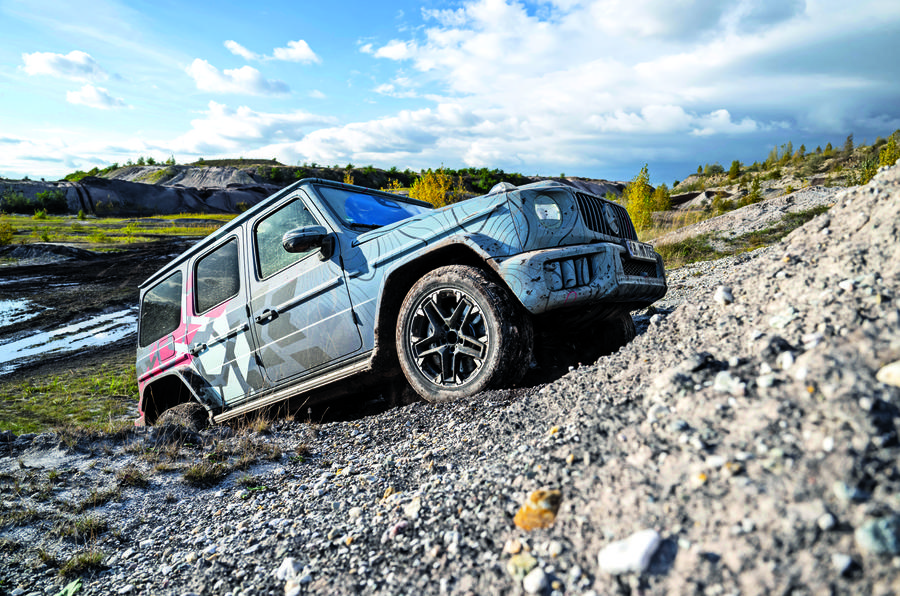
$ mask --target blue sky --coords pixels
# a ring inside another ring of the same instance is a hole
[[[0,177],[56,179],[69,172],[149,156],[162,161],[172,154],[179,163],[219,157],[274,157],[287,164],[371,164],[380,168],[489,167],[530,174],[583,176],[627,181],[647,162],[654,183],[683,178],[705,163],[762,160],[774,145],[841,145],[848,134],[869,143],[900,128],[900,6],[896,0],[555,0],[519,3],[510,0],[400,1],[386,5],[369,1],[232,2],[0,0]]]

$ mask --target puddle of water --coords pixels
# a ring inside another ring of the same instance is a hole
[[[8,373],[15,369],[15,362],[38,357],[52,355],[54,356],[87,348],[93,348],[109,344],[119,340],[136,331],[137,319],[136,309],[127,309],[106,314],[48,332],[43,332],[22,339],[0,344],[0,375]]]
[[[9,325],[30,319],[41,313],[42,308],[34,305],[27,300],[16,300],[0,299],[0,328]]]

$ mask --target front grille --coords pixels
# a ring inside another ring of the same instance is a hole
[[[651,262],[625,258],[623,255],[622,262],[623,270],[626,275],[653,278],[657,278],[657,269],[656,264]]]
[[[579,192],[575,194],[578,206],[583,219],[588,228],[595,232],[614,237],[637,240],[636,232],[626,210],[621,205]],[[608,221],[608,215],[613,221]]]

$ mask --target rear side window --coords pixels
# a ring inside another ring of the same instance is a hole
[[[299,199],[288,204],[267,216],[258,223],[254,234],[258,260],[257,264],[260,278],[264,279],[298,261],[312,252],[300,253],[290,253],[284,250],[282,243],[282,238],[285,233],[293,229],[317,225],[316,221]]]
[[[238,245],[235,238],[198,260],[195,271],[196,279],[195,287],[196,313],[203,313],[237,295],[239,288]]]
[[[181,318],[182,273],[177,271],[145,293],[141,306],[140,335],[140,346],[144,347],[159,339],[178,328]]]

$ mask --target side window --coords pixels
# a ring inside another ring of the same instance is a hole
[[[220,304],[238,293],[239,287],[238,245],[236,238],[231,240],[214,251],[198,260],[195,270],[195,303],[197,313],[203,313]]]
[[[256,246],[258,271],[261,278],[266,278],[303,258],[311,252],[303,253],[290,253],[284,250],[282,243],[282,238],[285,233],[296,228],[318,225],[316,221],[301,201],[297,199],[274,212],[258,222],[254,232],[254,238]]]
[[[140,335],[140,347],[145,347],[178,328],[181,318],[182,273],[177,271],[145,293],[141,306]]]

